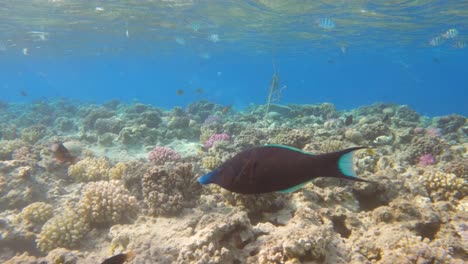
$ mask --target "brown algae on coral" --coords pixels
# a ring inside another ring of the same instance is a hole
[[[265,118],[265,106],[254,106],[239,113],[234,109],[224,113],[224,106],[206,101],[192,103],[187,108],[161,109],[149,105],[112,102],[101,105],[82,104],[64,111],[52,102],[45,101],[41,106],[47,108],[55,119],[53,127],[43,127],[38,123],[10,120],[2,129],[0,144],[0,262],[99,263],[111,256],[132,251],[138,252],[129,263],[453,263],[468,262],[468,205],[467,164],[468,154],[466,117],[456,116],[424,118],[407,106],[378,104],[340,113],[332,104],[271,106]],[[292,193],[238,194],[213,186],[202,187],[197,180],[244,150],[273,143],[286,144],[300,151],[321,154],[362,145],[373,147],[371,151],[359,151],[351,164],[356,174],[370,182],[355,184],[336,178],[319,178]],[[50,147],[53,142],[74,142],[66,145],[70,151],[79,145],[79,158],[75,164],[57,162]],[[2,109],[8,113],[15,110],[7,105]],[[352,114],[353,122],[344,122]]]

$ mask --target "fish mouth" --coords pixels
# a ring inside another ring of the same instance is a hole
[[[198,182],[203,185],[209,184],[214,182],[213,179],[216,174],[218,171],[218,169],[216,169],[202,176],[198,179]]]

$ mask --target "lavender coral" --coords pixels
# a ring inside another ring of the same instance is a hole
[[[168,147],[158,146],[156,146],[153,150],[148,153],[148,160],[156,164],[161,165],[169,161],[176,161],[180,159],[181,157],[177,152],[172,149]]]
[[[211,148],[216,142],[221,141],[228,141],[231,139],[230,135],[229,135],[225,133],[220,133],[222,134],[214,134],[211,136],[209,138],[204,144],[204,147],[207,148]]]

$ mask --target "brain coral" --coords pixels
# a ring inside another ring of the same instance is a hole
[[[88,157],[79,161],[75,164],[70,166],[68,169],[68,175],[73,178],[79,181],[83,182],[103,180],[108,178],[108,172],[110,165],[108,161],[104,158],[99,159],[95,158]]]
[[[89,182],[84,188],[82,196],[77,206],[83,218],[87,219],[88,222],[94,225],[103,225],[117,223],[133,218],[136,214],[138,210],[138,205],[136,199],[123,187],[121,182],[116,180],[110,181]]]
[[[192,185],[192,180],[194,176],[192,172],[192,167],[190,163],[171,163],[164,166],[158,166],[151,169],[143,176],[142,182],[144,199],[152,215],[161,215],[176,214],[187,205],[194,194],[194,188],[199,185]]]
[[[80,240],[89,232],[89,226],[84,217],[71,210],[66,210],[65,212],[50,219],[44,224],[41,231],[36,240],[37,246],[42,252],[47,252],[59,247],[71,248],[77,245]]]

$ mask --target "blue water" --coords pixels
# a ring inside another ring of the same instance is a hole
[[[326,31],[313,23],[318,14],[301,14],[301,24],[296,21],[287,27],[282,24],[275,30],[275,22],[268,30],[255,29],[266,35],[256,35],[248,30],[242,31],[244,20],[228,25],[217,19],[207,19],[211,13],[193,15],[195,9],[199,14],[208,7],[205,0],[200,8],[196,5],[178,12],[192,16],[167,21],[178,24],[175,30],[161,30],[165,39],[146,38],[155,32],[131,28],[127,22],[100,22],[102,27],[120,27],[119,32],[111,32],[105,36],[94,33],[92,28],[75,28],[80,34],[70,34],[58,31],[60,26],[22,26],[25,38],[18,38],[16,46],[11,29],[0,31],[0,40],[6,48],[0,51],[0,82],[1,100],[16,102],[32,101],[47,98],[63,97],[99,103],[114,99],[130,102],[136,101],[162,107],[184,106],[197,100],[204,99],[241,109],[252,103],[261,104],[265,102],[273,70],[273,60],[280,78],[280,86],[286,86],[280,103],[314,104],[331,101],[339,109],[349,109],[378,102],[406,104],[423,114],[431,116],[456,113],[468,116],[468,48],[453,48],[455,41],[467,41],[468,26],[460,22],[468,20],[461,14],[449,14],[447,23],[434,19],[433,26],[425,15],[418,21],[419,10],[417,5],[403,10],[412,24],[406,29],[391,25],[399,16],[381,19],[378,29],[373,24],[365,25],[357,40],[353,36],[359,27],[344,19],[351,15],[335,15],[336,27]],[[268,6],[257,6],[257,1],[246,1],[249,5],[226,1],[230,7],[277,16],[283,13]],[[455,25],[460,33],[457,39],[450,39],[438,47],[429,46],[429,40]],[[429,1],[431,10],[435,15],[438,8],[445,10],[454,2]],[[37,29],[48,32],[45,41],[27,32]],[[315,35],[309,40],[290,35],[296,31]],[[215,43],[207,39],[215,32],[221,40]],[[133,27],[144,26],[145,21],[132,21]],[[383,8],[378,4],[367,4],[365,8]],[[182,46],[174,40],[179,36],[186,42]],[[176,9],[172,7],[163,12],[167,16]],[[176,93],[179,88],[186,92],[179,97]],[[195,93],[196,88],[203,88],[204,94]],[[345,53],[340,50],[341,46],[347,47]],[[389,13],[397,12],[393,9],[384,10]],[[22,47],[29,47],[25,55]],[[129,36],[125,36],[125,29],[129,31]],[[322,13],[331,12],[325,8]],[[292,19],[293,15],[282,18]],[[233,34],[241,34],[234,39]]]

